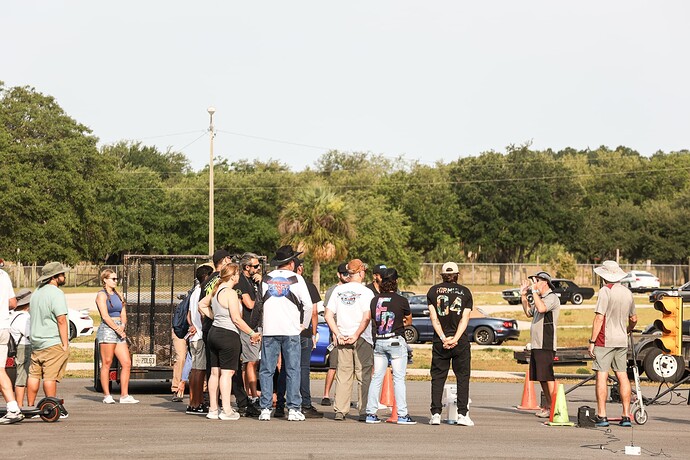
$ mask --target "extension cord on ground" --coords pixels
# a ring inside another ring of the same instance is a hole
[[[641,455],[641,448],[640,446],[626,445],[625,448],[625,454],[628,455],[637,455],[637,456]]]

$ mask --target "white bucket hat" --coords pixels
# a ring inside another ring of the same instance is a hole
[[[594,269],[595,273],[605,280],[611,282],[617,282],[624,278],[628,274],[622,270],[618,264],[618,263],[612,260],[607,260],[603,262],[602,266]]]

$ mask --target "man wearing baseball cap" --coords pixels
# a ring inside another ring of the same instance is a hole
[[[540,271],[521,283],[521,300],[524,312],[527,316],[532,318],[531,330],[530,381],[540,381],[543,392],[546,406],[536,413],[537,417],[546,418],[550,416],[551,397],[555,386],[555,379],[553,366],[557,345],[557,325],[560,309],[560,299],[553,291],[552,277],[546,271]]]
[[[451,364],[457,380],[457,404],[458,416],[456,424],[466,426],[475,426],[469,415],[469,383],[471,363],[471,354],[467,327],[473,304],[473,298],[469,289],[458,283],[459,269],[455,262],[446,262],[441,268],[442,283],[432,286],[427,293],[427,300],[431,322],[434,329],[434,336],[432,342],[431,379],[431,418],[428,424],[439,425],[441,421],[442,401],[443,390]]]
[[[387,270],[387,266],[383,264],[378,264],[372,267],[372,271],[373,279],[372,283],[366,285],[367,288],[371,289],[374,293],[375,296],[381,292],[381,288],[382,274]]]

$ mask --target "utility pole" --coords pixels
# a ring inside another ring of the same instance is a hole
[[[209,237],[208,250],[209,256],[213,254],[214,250],[214,155],[213,144],[215,135],[214,131],[213,118],[215,111],[215,107],[209,107],[207,110],[210,116],[210,124],[209,128],[210,136],[210,150],[209,173]]]

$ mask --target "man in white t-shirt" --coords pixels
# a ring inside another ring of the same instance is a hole
[[[287,377],[286,390],[286,399],[288,410],[288,421],[304,421],[305,417],[301,410],[300,377],[301,349],[300,334],[309,325],[313,307],[307,286],[302,276],[295,273],[295,259],[302,253],[293,250],[292,245],[279,248],[270,264],[278,267],[265,276],[262,284],[263,300],[263,329],[260,376],[261,394],[260,400],[261,414],[258,420],[265,421],[270,420],[273,390],[273,379],[278,361],[278,357],[282,355],[282,365]]]
[[[366,421],[366,405],[373,367],[373,340],[370,325],[371,314],[370,305],[375,293],[363,284],[367,267],[360,259],[354,259],[347,263],[347,269],[349,276],[349,282],[338,286],[333,290],[326,309],[325,318],[331,330],[337,336],[337,345],[338,361],[336,375],[335,420],[342,421],[349,412],[353,381],[356,380],[361,386],[361,397],[359,403],[359,421]]]
[[[0,390],[7,404],[7,414],[0,418],[0,424],[11,424],[21,421],[24,417],[20,410],[16,400],[11,381],[5,370],[10,332],[9,311],[15,309],[17,304],[13,288],[10,277],[4,270],[0,269]]]

